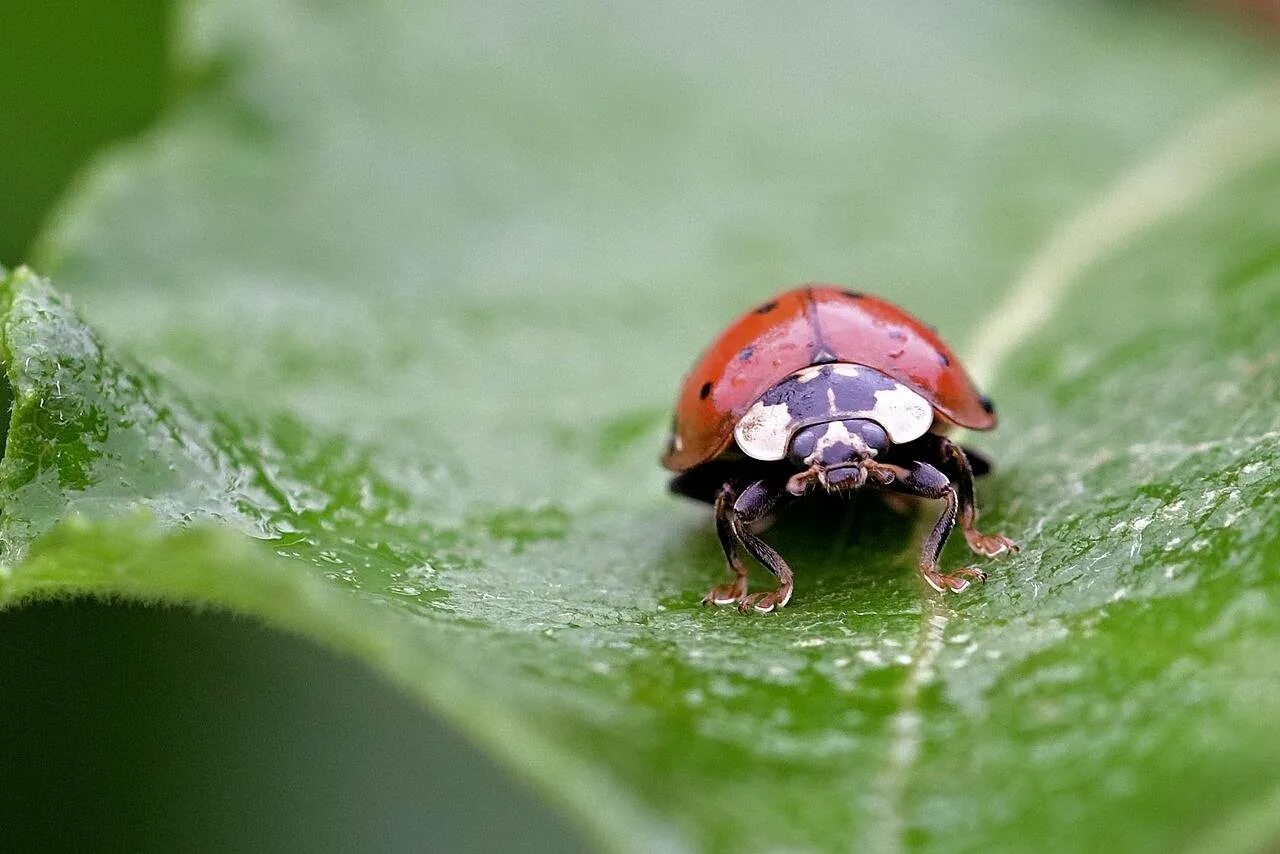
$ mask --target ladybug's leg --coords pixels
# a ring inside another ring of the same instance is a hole
[[[792,573],[785,561],[777,552],[752,532],[752,526],[768,517],[788,495],[782,486],[760,479],[737,493],[729,483],[718,493],[716,505],[717,530],[729,564],[736,577],[731,585],[713,587],[702,601],[718,604],[736,603],[743,612],[752,609],[764,613],[786,606],[792,594]],[[745,549],[780,580],[776,591],[747,595],[747,568],[739,549]]]
[[[938,448],[939,461],[943,469],[949,473],[957,488],[958,502],[958,518],[962,531],[971,550],[984,556],[991,557],[1007,552],[1016,552],[1020,549],[1014,541],[1001,534],[987,535],[977,530],[978,510],[976,504],[974,485],[974,474],[969,455],[964,448],[944,437],[939,437]]]
[[[993,470],[994,466],[990,458],[984,453],[967,446],[959,446],[970,467],[972,473],[975,478],[984,476],[988,474]],[[951,441],[944,438],[943,441],[949,443]]]
[[[752,527],[772,514],[782,502],[793,497],[785,490],[785,485],[759,480],[743,491],[734,503],[733,514],[733,532],[746,550],[770,571],[780,581],[777,590],[748,595],[739,604],[739,609],[745,613],[752,609],[762,614],[784,607],[790,600],[793,588],[793,573],[779,553],[752,532]]]
[[[713,604],[720,605],[739,604],[746,599],[748,590],[748,567],[740,553],[740,542],[734,531],[733,518],[733,507],[739,495],[732,483],[725,483],[717,494],[715,505],[715,518],[716,530],[730,570],[735,574],[735,580],[730,584],[713,586],[701,601],[703,605]]]
[[[966,589],[972,580],[985,581],[987,574],[976,568],[964,568],[948,574],[940,573],[937,568],[941,552],[957,520],[960,502],[957,487],[937,468],[927,463],[917,462],[902,466],[871,463],[867,465],[869,478],[890,490],[914,496],[945,501],[945,506],[923,546],[920,561],[920,572],[926,582],[937,591],[950,590],[956,592]]]

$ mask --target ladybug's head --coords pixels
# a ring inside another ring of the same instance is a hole
[[[874,421],[866,419],[849,419],[811,425],[796,432],[791,441],[788,452],[788,461],[803,471],[791,479],[788,489],[797,495],[806,491],[815,481],[829,492],[854,490],[863,485],[867,476],[863,462],[888,451],[891,443],[886,431]]]

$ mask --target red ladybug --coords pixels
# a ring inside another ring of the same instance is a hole
[[[787,605],[793,590],[793,573],[781,556],[757,536],[757,530],[787,502],[812,491],[840,494],[866,486],[947,503],[922,550],[920,572],[935,590],[961,591],[986,574],[974,567],[941,574],[936,562],[957,520],[971,549],[988,557],[1019,548],[1010,538],[978,532],[973,479],[991,468],[984,458],[945,437],[952,426],[986,431],[997,424],[993,404],[977,390],[952,352],[930,327],[885,300],[835,287],[814,285],[788,290],[740,317],[721,334],[686,377],[677,404],[672,436],[662,462],[674,473],[671,491],[714,504],[716,527],[734,582],[710,588],[702,604],[735,605],[764,613]],[[745,552],[762,562],[781,582],[775,591],[748,595]]]

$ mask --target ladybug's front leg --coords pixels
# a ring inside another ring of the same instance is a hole
[[[748,592],[748,567],[739,551],[739,541],[734,532],[733,519],[733,508],[739,494],[732,483],[725,483],[717,494],[715,505],[715,519],[716,531],[729,566],[729,570],[735,574],[735,580],[730,584],[713,586],[702,599],[702,605],[737,605],[746,599]]]
[[[933,466],[922,462],[911,463],[905,466],[890,465],[868,462],[868,477],[887,489],[913,496],[945,501],[945,506],[923,546],[920,561],[920,572],[926,583],[940,592],[947,590],[959,592],[967,588],[973,580],[986,581],[986,573],[975,567],[966,567],[950,573],[940,573],[937,568],[942,550],[957,520],[959,501],[956,487],[943,473]]]
[[[703,604],[736,605],[744,612],[751,609],[764,613],[786,606],[792,594],[792,572],[781,556],[752,532],[751,526],[769,516],[788,495],[784,488],[760,479],[738,493],[730,483],[725,485],[717,496],[715,512],[717,530],[730,570],[736,574],[733,584],[714,586],[703,599]],[[743,548],[779,578],[779,587],[776,591],[747,595],[748,568],[740,553]]]

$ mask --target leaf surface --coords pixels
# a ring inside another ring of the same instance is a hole
[[[59,291],[23,269],[8,275],[3,339],[15,405],[1,472],[5,600],[83,593],[224,605],[356,653],[441,711],[561,802],[609,848],[838,849],[1251,850],[1276,840],[1280,565],[1280,407],[1280,94],[1272,61],[1233,41],[1139,9],[961,4],[753,11],[373,3],[346,7],[206,1],[185,11],[183,66],[202,81],[152,134],[97,165],[46,238],[37,265],[56,274]],[[756,619],[696,606],[723,566],[706,511],[668,497],[656,460],[679,377],[719,325],[747,305],[799,280],[845,281],[902,303],[970,355],[1001,409],[1001,431],[972,440],[996,456],[999,473],[981,486],[984,524],[1024,543],[983,588],[950,598],[925,595],[913,574],[921,524],[866,503],[793,514],[770,537],[797,569],[797,597],[782,614]]]

